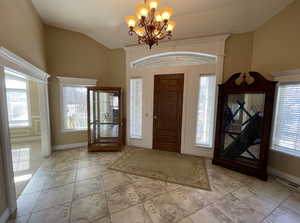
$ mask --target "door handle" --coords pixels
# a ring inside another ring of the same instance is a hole
[[[157,120],[155,119],[159,118],[155,115],[153,117],[153,119]]]

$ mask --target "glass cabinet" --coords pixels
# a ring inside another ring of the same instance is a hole
[[[122,149],[123,144],[122,135],[122,89],[113,87],[89,87],[88,90],[88,151],[109,151],[118,150]]]

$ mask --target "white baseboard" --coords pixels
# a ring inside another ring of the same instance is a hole
[[[87,146],[88,143],[86,142],[82,142],[84,143],[67,144],[61,145],[57,145],[53,146],[53,150],[55,151],[64,150],[72,149],[76,148],[83,147]]]
[[[270,167],[268,167],[268,173],[271,175],[278,177],[282,179],[284,179],[296,184],[300,185],[300,178],[286,173],[272,168]]]
[[[8,221],[10,214],[9,209],[7,208],[0,217],[0,223],[6,223]]]
[[[37,141],[41,140],[41,136],[34,136],[32,137],[26,137],[12,138],[11,141],[12,143],[27,142]]]

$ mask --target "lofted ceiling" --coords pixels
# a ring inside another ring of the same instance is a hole
[[[253,31],[292,2],[294,0],[161,0],[161,8],[168,7],[174,9],[174,16],[171,18],[177,22],[174,34],[174,39],[179,39],[200,36],[204,36],[223,33],[239,33]],[[57,27],[79,32],[87,35],[109,48],[118,48],[132,44],[136,44],[136,39],[128,36],[128,28],[123,19],[129,15],[134,15],[135,8],[138,4],[143,2],[143,0],[47,0],[31,0],[45,23]]]

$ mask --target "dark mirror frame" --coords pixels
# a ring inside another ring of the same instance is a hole
[[[215,136],[215,139],[213,164],[219,165],[224,167],[244,173],[253,176],[257,177],[263,180],[267,180],[267,171],[268,153],[270,146],[272,121],[274,102],[275,92],[277,81],[270,81],[266,79],[260,74],[256,72],[249,72],[249,78],[245,75],[247,74],[237,73],[231,76],[231,78],[224,83],[219,85],[218,99],[217,120]],[[260,93],[265,94],[265,100],[263,118],[262,132],[261,137],[260,154],[258,162],[256,166],[244,164],[243,162],[236,160],[228,160],[222,159],[221,154],[221,150],[224,144],[222,133],[223,129],[222,128],[224,120],[223,119],[223,113],[225,104],[227,100],[228,95],[233,94],[245,94],[248,93]],[[249,79],[252,79],[250,83]],[[240,80],[240,83],[236,83]]]

